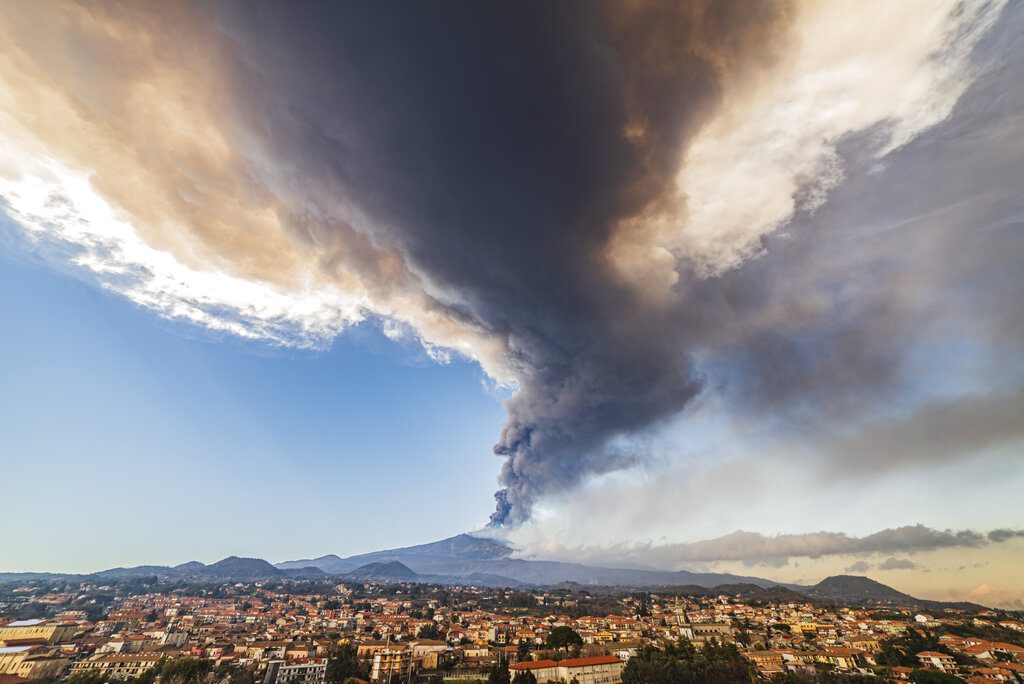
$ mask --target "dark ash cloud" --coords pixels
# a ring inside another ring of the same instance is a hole
[[[309,12],[301,6],[257,3],[219,12],[221,28],[232,40],[240,116],[270,134],[274,155],[288,159],[313,192],[311,203],[333,195],[353,196],[373,219],[372,243],[399,251],[414,279],[432,296],[425,305],[499,342],[518,382],[516,394],[505,403],[509,418],[493,451],[504,458],[494,524],[521,522],[539,496],[571,487],[587,475],[622,468],[636,457],[610,443],[677,414],[703,387],[687,343],[686,321],[646,302],[611,270],[604,254],[616,223],[670,196],[687,140],[716,109],[726,71],[769,60],[791,13],[789,1],[763,2],[752,12],[706,1],[543,5],[458,5],[440,13],[436,7],[366,4]],[[296,226],[296,233],[321,244],[336,228]]]

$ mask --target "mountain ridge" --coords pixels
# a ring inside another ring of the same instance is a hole
[[[676,571],[630,568],[614,568],[556,561],[511,558],[514,548],[494,540],[463,533],[440,541],[355,555],[345,558],[330,554],[316,558],[276,563],[275,568],[285,570],[304,565],[321,568],[326,573],[343,575],[367,563],[399,561],[418,574],[449,577],[477,575],[505,577],[524,584],[552,585],[567,581],[594,586],[668,586],[692,584],[707,587],[732,583],[750,583],[766,588],[779,583],[760,578],[722,573],[696,573],[684,570]]]
[[[434,542],[343,557],[334,554],[273,564],[263,559],[229,556],[209,565],[193,560],[174,566],[147,565],[112,568],[89,574],[33,573],[0,573],[0,582],[23,581],[34,579],[73,578],[84,580],[121,580],[154,576],[161,578],[202,581],[246,581],[332,578],[360,582],[412,582],[445,585],[501,587],[537,586],[590,588],[600,590],[651,589],[700,593],[747,595],[784,600],[872,605],[983,608],[973,603],[946,603],[916,598],[862,575],[838,575],[825,578],[816,585],[804,586],[724,573],[703,573],[637,568],[616,568],[555,561],[513,558],[514,548],[493,539],[462,534]]]

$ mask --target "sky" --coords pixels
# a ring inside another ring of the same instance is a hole
[[[1024,9],[1018,2],[942,0],[730,3],[649,1],[603,3],[402,5],[386,3],[9,3],[0,5],[0,444],[7,505],[39,511],[16,534],[0,570],[72,570],[250,554],[275,560],[394,547],[472,530],[508,540],[524,557],[587,558],[600,563],[749,571],[793,582],[844,571],[865,573],[912,593],[1024,606],[1024,589],[1013,576],[1024,557],[1024,267]]]
[[[476,365],[461,360],[442,367],[415,349],[399,349],[370,325],[321,352],[294,351],[210,336],[181,324],[160,319],[107,292],[42,267],[32,258],[13,258],[14,245],[0,264],[0,314],[6,322],[1,366],[0,427],[4,457],[5,506],[31,512],[3,556],[1,570],[34,569],[77,571],[141,563],[176,564],[195,557],[209,563],[228,555],[268,556],[276,561],[315,552],[376,550],[381,542],[411,544],[479,526],[481,512],[489,507],[497,463],[476,457],[501,424],[501,407]]]

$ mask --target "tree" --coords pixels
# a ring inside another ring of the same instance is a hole
[[[442,635],[436,624],[424,625],[417,634],[417,637],[421,639],[427,639],[440,640]]]
[[[103,684],[108,681],[106,674],[99,672],[92,672],[84,671],[73,674],[64,680],[69,684]]]
[[[325,684],[342,684],[346,679],[353,678],[365,679],[368,675],[365,666],[358,658],[357,648],[351,644],[343,644],[338,647],[333,657],[329,658],[325,674]]]
[[[520,670],[512,680],[512,684],[537,684],[536,676],[530,670]]]
[[[153,675],[159,674],[161,683],[166,684],[170,682],[177,684],[195,684],[199,682],[211,671],[213,666],[210,661],[196,659],[185,657],[181,657],[167,661],[161,665],[157,665],[160,670]]]
[[[630,659],[622,673],[622,684],[732,684],[736,682],[753,682],[756,676],[752,667],[742,656],[734,645],[709,644],[699,651],[688,641],[682,640],[677,645],[668,647],[663,651],[648,646],[637,655]]]
[[[881,645],[881,650],[876,659],[879,665],[916,667],[920,664],[915,654],[924,651],[948,652],[946,648],[940,644],[935,636],[925,632],[919,632],[914,629],[908,629],[904,635],[898,638],[884,641]]]
[[[236,665],[222,664],[216,669],[215,673],[218,680],[222,684],[254,684],[254,678],[252,672],[245,668]]]
[[[507,662],[501,661],[491,669],[488,675],[487,684],[511,684],[511,678]]]
[[[650,604],[651,606],[650,594],[646,592],[643,592],[636,595],[635,598],[637,607],[636,610],[637,617],[648,617],[650,614]]]
[[[574,630],[570,627],[566,626],[558,626],[551,630],[548,637],[547,644],[550,648],[561,649],[567,648],[572,645],[581,646],[583,643],[582,637]]]

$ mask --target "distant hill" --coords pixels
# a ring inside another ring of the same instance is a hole
[[[307,567],[296,568],[292,568],[280,571],[289,577],[300,579],[312,579],[329,577],[329,575],[322,570],[314,566],[305,566]]]
[[[126,579],[138,577],[161,576],[166,574],[172,569],[165,566],[161,566],[143,565],[145,566],[123,567],[117,567],[93,573],[91,576],[97,579]]]
[[[400,562],[396,561],[376,562],[367,564],[345,574],[343,578],[359,581],[395,582],[415,582],[421,579],[418,574]]]
[[[202,562],[192,560],[175,566],[171,569],[175,572],[197,572],[206,567]]]
[[[746,583],[739,584],[726,584],[713,587],[704,592],[713,595],[741,596],[745,598],[777,602],[805,602],[809,600],[807,596],[790,588],[779,585],[767,587]]]
[[[74,577],[84,579],[116,581],[147,577],[203,581],[275,579],[295,577],[325,576],[323,572],[316,568],[303,568],[287,572],[278,569],[265,560],[256,558],[243,558],[231,556],[209,566],[197,561],[191,561],[171,567],[165,566],[148,565],[129,567],[118,567],[84,575],[63,575],[63,577]],[[16,579],[14,575],[6,576],[0,573],[0,581],[7,579]],[[62,577],[62,575],[50,575],[50,577]]]
[[[265,560],[256,558],[243,558],[231,556],[207,566],[201,571],[202,575],[219,578],[230,579],[255,579],[284,577],[285,573],[275,567]]]
[[[817,602],[845,603],[855,605],[893,606],[941,609],[981,610],[986,607],[970,602],[945,602],[916,598],[864,576],[839,575],[826,578],[814,586],[804,588],[801,592]]]
[[[812,598],[838,601],[843,602],[850,601],[899,604],[917,602],[915,598],[864,576],[844,575],[838,575],[826,578],[814,586],[805,588],[802,592]]]
[[[443,578],[442,584],[461,586],[494,587],[519,587],[528,586],[523,583],[508,577],[483,573],[472,573],[461,576]]]

